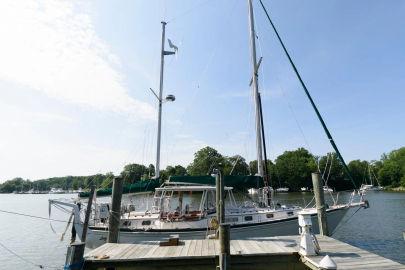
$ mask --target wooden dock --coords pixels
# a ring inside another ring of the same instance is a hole
[[[354,270],[361,269],[382,269],[386,270],[405,269],[405,266],[401,264],[326,236],[317,236],[322,253],[318,256],[300,256],[298,252],[299,246],[299,236],[280,236],[278,237],[259,238],[248,240],[231,240],[230,246],[231,250],[230,269],[288,269],[292,270],[311,269],[319,269],[318,264],[325,255],[329,255],[336,263],[339,269],[350,269]],[[203,240],[185,240],[178,246],[159,246],[159,242],[151,242],[139,244],[106,244],[85,254],[85,261],[83,269],[99,269],[109,267],[120,269],[214,269],[218,264],[219,241],[210,239]]]

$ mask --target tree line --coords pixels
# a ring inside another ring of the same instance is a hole
[[[311,188],[312,184],[311,177],[312,172],[320,172],[329,187],[339,190],[353,189],[354,185],[349,179],[335,153],[329,153],[323,156],[316,156],[312,154],[305,148],[300,148],[290,151],[286,151],[273,161],[267,159],[267,165],[269,172],[270,184],[274,187],[289,187],[291,191],[299,191],[301,187]],[[186,168],[180,165],[168,166],[160,172],[161,181],[167,180],[172,175],[180,176],[189,175],[193,176],[210,174],[214,168],[221,169],[224,175],[255,175],[257,171],[257,161],[253,160],[248,163],[245,158],[240,155],[228,156],[223,155],[213,148],[208,146],[197,151],[192,162]],[[351,160],[348,165],[355,184],[357,188],[362,184],[372,182],[385,186],[394,187],[405,186],[405,147],[383,154],[380,160],[367,161],[363,160]],[[85,189],[93,184],[100,188],[106,188],[111,187],[114,174],[110,173],[85,176],[74,176],[54,177],[32,181],[28,179],[16,178],[6,181],[0,185],[0,193],[10,193],[14,191],[27,191],[31,189],[42,191],[47,191],[53,188],[61,188],[65,190],[76,190],[80,188]],[[155,173],[155,168],[153,164],[147,166],[140,164],[127,164],[120,174],[126,184],[152,179]]]

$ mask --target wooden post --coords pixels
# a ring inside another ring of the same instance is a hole
[[[219,223],[221,222],[220,209],[220,178],[219,171],[214,171],[214,172],[216,175],[216,214],[218,222]]]
[[[316,204],[318,219],[319,231],[321,235],[324,235],[329,236],[328,226],[327,221],[326,209],[324,196],[324,192],[321,178],[319,173],[312,173],[312,177],[313,187]]]
[[[66,258],[65,265],[64,269],[75,270],[81,270],[83,266],[83,256],[85,247],[85,243],[84,242],[80,242],[78,243],[74,243],[69,246],[67,252]]]
[[[85,242],[87,237],[87,233],[88,227],[91,211],[92,204],[95,192],[95,186],[92,184],[90,192],[87,206],[86,211],[82,234],[80,243],[73,243],[69,246],[67,251],[65,265],[65,269],[76,270],[81,270],[83,266],[83,258],[85,246]],[[79,221],[74,220],[72,227],[74,228],[75,224],[74,223]],[[72,233],[73,235],[73,228]]]
[[[217,178],[219,185],[217,183],[217,188],[219,187],[219,190],[217,189],[217,193],[219,193],[219,218],[220,216],[219,223],[220,221],[219,232],[220,251],[219,258],[219,270],[226,270],[229,261],[230,249],[230,225],[225,223],[225,202],[224,198],[225,192],[224,180],[222,175],[219,170],[217,174]]]
[[[219,269],[222,270],[226,270],[229,262],[230,248],[230,225],[228,224],[221,224],[219,228],[219,238],[220,244],[219,265]]]
[[[85,242],[87,237],[87,233],[88,227],[91,211],[92,204],[94,196],[95,190],[95,186],[93,185],[91,186],[91,190],[90,192],[87,206],[86,210],[85,221],[84,220],[82,235],[81,240],[84,244]],[[78,222],[77,220],[76,222]]]
[[[121,210],[122,188],[123,188],[123,178],[119,177],[115,177],[113,181],[112,198],[112,205],[109,218],[108,243],[118,243],[119,231],[120,222]]]

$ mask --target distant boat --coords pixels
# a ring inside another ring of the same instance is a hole
[[[289,188],[287,187],[279,187],[281,188],[277,188],[276,191],[277,192],[288,192],[289,190]]]
[[[323,186],[324,193],[325,192],[333,192],[335,191],[331,188],[327,186]]]
[[[50,192],[48,193],[51,194],[63,194],[66,192],[64,191],[60,188],[51,188]]]
[[[379,183],[378,179],[375,174],[374,171],[371,170],[370,165],[368,165],[368,174],[370,182],[370,184],[367,184],[365,180],[365,183],[361,185],[360,190],[361,191],[381,191],[385,189],[379,184]],[[373,179],[373,175],[378,185],[376,186],[374,186]]]
[[[253,188],[249,188],[251,189],[248,189],[248,193],[252,195],[255,194],[259,193],[258,192],[258,189]]]
[[[301,187],[300,191],[301,189],[301,192],[307,192],[310,190],[306,187]]]

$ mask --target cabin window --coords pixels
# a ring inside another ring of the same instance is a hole
[[[126,219],[123,223],[123,226],[130,226],[131,224],[131,222],[127,220]]]
[[[246,221],[252,221],[253,219],[253,217],[251,216],[245,216],[244,219]]]
[[[225,218],[225,222],[228,223],[238,222],[238,218],[236,217],[228,217],[230,218]]]
[[[267,213],[266,216],[268,218],[273,218],[274,216],[275,215],[271,213]]]
[[[292,216],[294,214],[291,210],[290,212],[287,212],[288,217],[289,216]]]
[[[151,220],[144,220],[143,222],[142,220],[142,225],[151,225]]]

